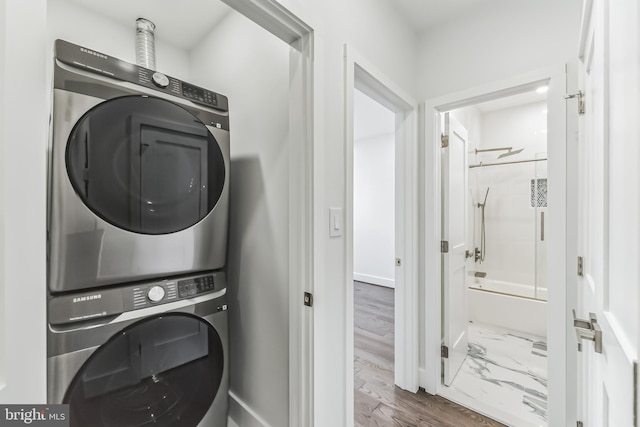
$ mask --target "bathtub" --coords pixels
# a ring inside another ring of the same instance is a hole
[[[535,289],[531,286],[494,280],[486,278],[470,278],[471,282],[467,285],[467,297],[469,320],[475,323],[481,323],[493,325],[503,328],[544,337],[547,337],[547,304],[545,300],[535,299]],[[539,289],[538,293],[539,297],[546,299],[546,289]]]

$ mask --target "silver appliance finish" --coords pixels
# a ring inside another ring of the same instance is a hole
[[[49,290],[53,293],[71,291],[191,272],[220,269],[225,265],[228,219],[229,143],[228,114],[170,94],[170,89],[175,90],[177,80],[171,78],[172,85],[164,91],[160,88],[151,88],[72,67],[56,59],[54,70],[54,102],[50,151],[49,216],[48,228]],[[99,217],[84,204],[71,185],[65,162],[65,152],[68,138],[79,119],[93,107],[109,99],[128,95],[147,95],[171,101],[189,111],[202,122],[217,141],[224,157],[225,181],[221,196],[213,210],[202,220],[189,228],[168,234],[141,234],[118,228]],[[118,67],[138,67],[118,60]]]
[[[166,299],[162,302],[140,309],[125,311],[115,316],[58,325],[48,324],[47,393],[47,402],[52,403],[62,403],[68,388],[76,375],[94,352],[113,337],[117,336],[124,329],[143,319],[161,316],[168,313],[186,313],[191,314],[211,325],[218,334],[222,343],[224,366],[220,385],[213,402],[197,427],[212,426],[226,426],[228,414],[228,316],[226,298],[226,284],[223,273],[215,273],[216,286],[214,291],[189,298],[177,299]],[[118,289],[124,295],[142,285],[129,285]],[[161,286],[167,288],[171,280],[152,283],[148,283],[146,287]],[[100,306],[100,299],[91,301],[97,303],[96,307]],[[110,307],[111,303],[105,301],[105,306]]]

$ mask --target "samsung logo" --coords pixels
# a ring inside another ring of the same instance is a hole
[[[72,302],[75,303],[88,301],[93,300],[101,299],[102,295],[100,294],[93,294],[95,295],[90,295],[78,297],[73,298]]]
[[[85,53],[102,58],[103,59],[108,59],[108,56],[105,55],[85,48],[82,48],[81,46],[80,50]]]

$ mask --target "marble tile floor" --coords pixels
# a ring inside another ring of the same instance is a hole
[[[507,330],[492,326],[469,323],[469,351],[466,359],[450,387],[454,391],[465,396],[466,400],[479,402],[479,407],[490,408],[509,414],[517,419],[522,420],[522,424],[547,427],[547,347],[545,338]],[[487,415],[491,415],[487,409]]]

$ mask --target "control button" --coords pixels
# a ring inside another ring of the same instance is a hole
[[[159,87],[164,88],[168,86],[169,84],[169,80],[167,76],[161,73],[157,72],[153,74],[152,79],[154,84]]]
[[[147,296],[151,302],[158,302],[162,300],[164,298],[165,294],[165,289],[160,286],[156,285],[149,289]]]

